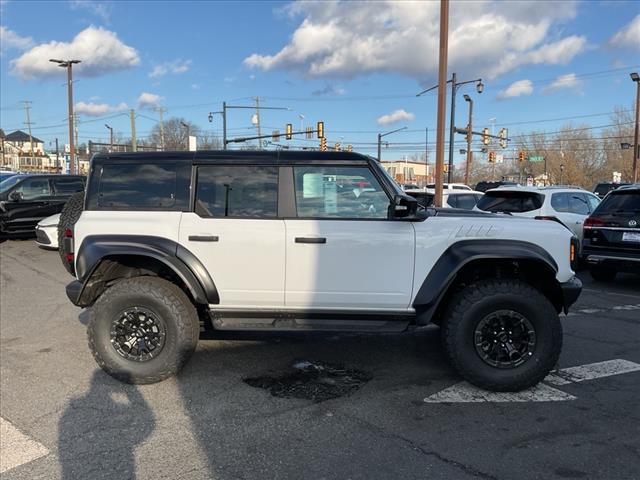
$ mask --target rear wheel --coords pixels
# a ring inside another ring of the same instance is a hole
[[[460,375],[476,386],[493,391],[519,391],[533,386],[542,380],[557,363],[562,345],[562,329],[556,310],[547,298],[532,286],[517,280],[499,280],[491,279],[466,287],[454,295],[442,324],[442,338],[445,351],[452,365]]]
[[[608,267],[600,266],[591,266],[589,269],[591,275],[594,280],[606,282],[607,281],[612,281],[616,277],[617,273],[614,269]]]
[[[134,277],[119,282],[105,291],[93,305],[88,330],[89,346],[98,365],[111,376],[128,383],[139,384],[155,383],[174,375],[182,368],[196,348],[199,334],[199,322],[196,310],[185,293],[180,288],[168,281],[157,277]]]
[[[62,209],[58,226],[58,249],[61,260],[64,267],[71,275],[75,275],[73,260],[68,256],[73,252],[67,251],[64,240],[67,230],[73,231],[73,227],[78,220],[83,210],[84,200],[84,192],[77,192],[71,196]]]

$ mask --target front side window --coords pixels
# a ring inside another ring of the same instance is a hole
[[[600,199],[594,195],[588,194],[587,199],[589,203],[591,213],[592,212],[593,212],[599,204],[600,203]]]
[[[228,166],[224,165],[216,166],[202,166],[198,168],[196,197],[195,212],[202,217],[211,218],[277,218],[278,172],[277,167],[263,166]]]
[[[461,209],[472,210],[475,206],[477,204],[475,195],[471,194],[461,194],[453,196],[456,198],[457,202],[456,206]]]
[[[15,189],[15,191],[22,193],[22,200],[33,200],[51,196],[51,191],[49,181],[47,178],[33,178],[26,180]]]
[[[365,167],[346,167],[302,166],[294,168],[294,174],[297,216],[301,218],[332,218],[355,219],[387,219],[390,200],[378,181],[369,168]]]
[[[79,178],[67,178],[62,177],[58,178],[53,179],[54,188],[56,195],[62,196],[71,195],[74,193],[84,190],[84,182]]]

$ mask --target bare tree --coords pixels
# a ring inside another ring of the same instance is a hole
[[[188,142],[187,135],[198,137],[200,130],[198,126],[180,117],[173,117],[163,121],[164,141],[165,150],[188,150]],[[161,129],[160,122],[152,127],[152,131],[148,138],[151,143],[161,145],[162,141]],[[188,125],[188,128],[183,125]]]

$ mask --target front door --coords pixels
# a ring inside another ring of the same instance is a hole
[[[180,226],[179,242],[201,260],[216,285],[220,298],[220,307],[238,307],[275,308],[284,306],[285,251],[284,246],[285,229],[284,220],[277,218],[278,169],[274,166],[219,165],[202,165],[197,167],[197,175],[194,212],[183,213]]]
[[[411,222],[388,220],[390,199],[368,166],[347,166],[303,165],[292,167],[297,218],[286,219],[286,285],[285,302],[287,307],[310,309],[370,309],[374,311],[406,311],[409,307],[413,284],[415,231]]]

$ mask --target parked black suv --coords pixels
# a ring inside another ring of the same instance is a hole
[[[626,271],[634,273],[640,273],[640,184],[634,184],[620,187],[610,192],[588,218],[584,221],[584,236],[582,250],[583,257],[588,263],[591,274],[595,279],[604,281],[613,279],[618,271]]]
[[[601,200],[611,191],[616,189],[621,186],[630,185],[627,183],[620,183],[602,182],[597,184],[594,188],[593,193],[597,195]]]
[[[32,175],[25,175],[19,174],[6,179],[0,183],[0,236],[19,234],[34,233],[34,229],[37,223],[44,218],[59,213],[70,196],[79,191],[83,191],[85,187],[85,177],[74,175],[48,175],[44,174]]]

